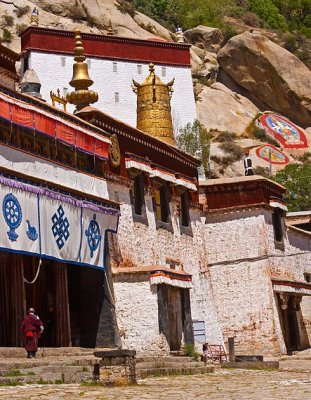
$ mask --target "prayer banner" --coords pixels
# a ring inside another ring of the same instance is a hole
[[[113,206],[94,203],[38,186],[31,185],[27,183],[0,176],[0,201],[2,205],[2,214],[0,218],[2,227],[0,231],[0,249],[54,259],[66,262],[101,268],[105,268],[105,236],[108,231],[117,232],[119,214],[119,210]]]

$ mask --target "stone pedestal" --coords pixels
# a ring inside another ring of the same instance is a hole
[[[97,366],[96,374],[99,382],[105,385],[121,385],[132,384],[136,383],[136,351],[130,350],[116,350],[100,351],[94,352],[95,357],[102,358]]]

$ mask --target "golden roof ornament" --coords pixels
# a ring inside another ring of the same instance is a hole
[[[74,57],[75,62],[73,66],[73,75],[72,79],[69,84],[76,90],[67,94],[66,99],[69,103],[76,105],[76,109],[75,112],[79,111],[83,108],[90,105],[91,103],[95,103],[98,99],[98,94],[94,91],[87,89],[95,82],[89,77],[88,70],[88,66],[86,62],[85,63],[86,58],[84,55],[84,50],[81,39],[80,32],[78,29],[74,29],[75,36],[75,40]]]
[[[55,107],[56,107],[56,103],[61,104],[63,107],[64,111],[66,111],[67,100],[66,99],[63,95],[62,97],[60,93],[60,88],[59,90],[58,88],[55,94],[53,91],[50,91],[50,97],[52,101],[52,106]]]
[[[152,63],[148,65],[150,73],[144,81],[140,84],[133,80],[133,90],[137,95],[137,128],[171,145],[175,145],[173,130],[170,101],[173,90],[174,79],[168,83],[163,83],[159,77],[155,73],[154,65]]]
[[[109,19],[109,22],[107,28],[107,35],[112,36],[114,35],[114,32],[111,19]]]

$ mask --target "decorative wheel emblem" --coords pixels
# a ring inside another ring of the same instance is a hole
[[[90,256],[93,257],[94,252],[98,247],[100,243],[101,239],[100,230],[99,225],[96,220],[96,216],[94,213],[93,218],[90,222],[88,227],[85,231],[85,236],[86,234],[87,238],[88,245],[91,251]]]
[[[10,229],[7,233],[8,236],[11,241],[17,241],[18,235],[15,231],[20,225],[22,221],[22,212],[20,204],[17,198],[11,193],[5,196],[3,201],[2,208],[4,218],[6,222]]]

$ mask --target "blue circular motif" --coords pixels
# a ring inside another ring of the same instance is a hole
[[[15,229],[19,227],[21,223],[22,219],[22,212],[20,204],[17,198],[12,194],[7,194],[4,198],[3,202],[3,206],[2,206],[4,218],[7,224],[11,229]]]
[[[84,234],[88,237],[87,238],[88,245],[91,251],[91,259],[93,256],[94,251],[98,248],[101,238],[99,225],[96,220],[96,216],[94,213],[92,221],[91,220],[87,229]]]

